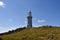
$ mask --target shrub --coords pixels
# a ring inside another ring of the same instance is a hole
[[[0,40],[2,40],[2,38],[0,38]]]

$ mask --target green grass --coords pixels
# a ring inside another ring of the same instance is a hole
[[[21,32],[16,32],[11,34],[0,36],[1,39],[2,37],[2,40],[60,40],[60,28],[58,27],[51,27],[53,28],[47,27],[41,27],[39,28],[27,28],[23,30],[19,31]]]

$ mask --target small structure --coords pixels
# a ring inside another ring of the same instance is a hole
[[[32,14],[31,13],[33,12],[29,11],[28,13],[27,20],[27,28],[32,28]]]

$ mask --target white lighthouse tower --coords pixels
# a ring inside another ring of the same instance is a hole
[[[32,14],[31,13],[33,12],[29,11],[28,13],[27,20],[27,28],[32,28]]]

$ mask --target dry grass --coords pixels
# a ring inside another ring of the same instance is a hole
[[[47,27],[42,27],[40,28],[33,28],[27,29],[29,28],[22,30],[22,31],[11,34],[0,36],[0,38],[2,38],[4,40],[60,40],[60,28],[58,27],[51,27],[53,28]]]

